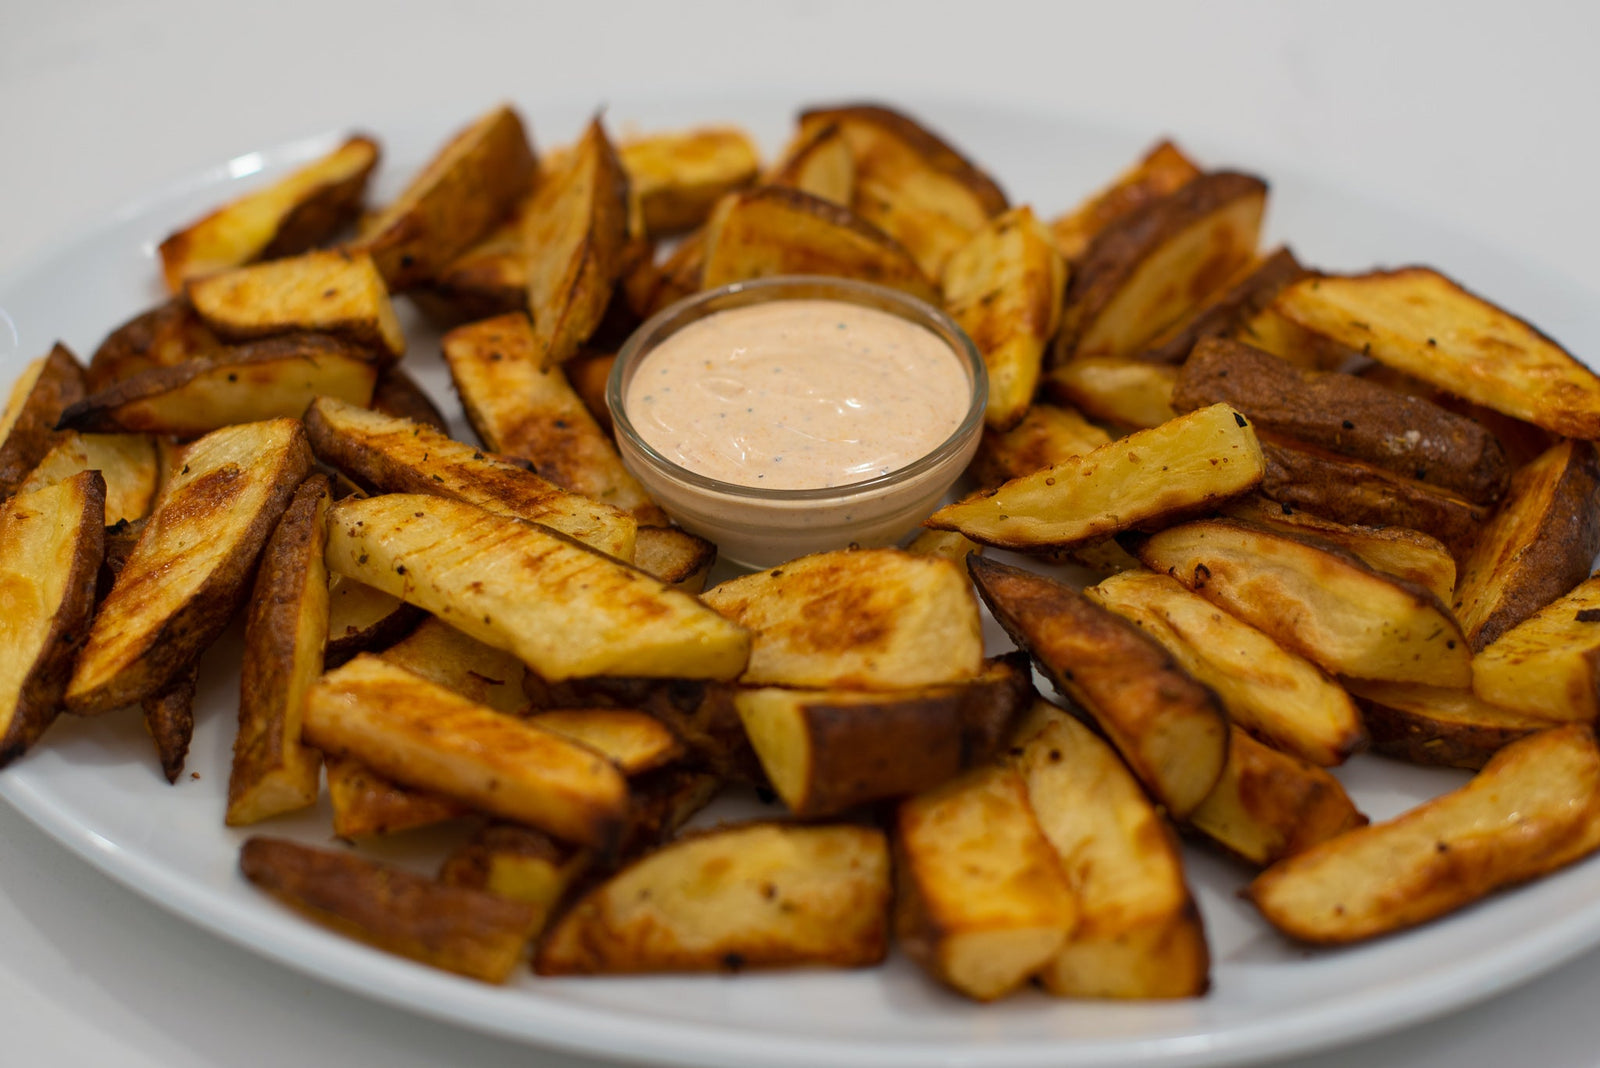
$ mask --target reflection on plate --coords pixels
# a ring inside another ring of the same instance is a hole
[[[901,958],[873,971],[548,981],[525,975],[506,988],[491,988],[437,973],[322,932],[248,887],[235,871],[239,834],[221,823],[237,689],[238,633],[233,632],[206,658],[196,705],[200,720],[186,777],[174,788],[161,780],[140,723],[133,717],[59,721],[34,752],[0,776],[0,795],[59,841],[126,885],[215,932],[325,980],[468,1028],[623,1059],[691,1065],[845,1066],[1028,1065],[1231,1064],[1346,1042],[1440,1013],[1502,990],[1600,943],[1600,858],[1422,929],[1364,947],[1311,953],[1277,938],[1234,894],[1246,877],[1239,867],[1199,849],[1187,854],[1213,950],[1213,991],[1202,1000],[1163,1004],[1061,1003],[1030,992],[989,1007],[967,1003],[937,988]],[[85,358],[108,329],[161,298],[153,242],[231,194],[225,166],[133,205],[0,285],[0,380],[7,381],[59,336]],[[1575,351],[1600,351],[1600,323],[1580,290],[1461,237],[1289,174],[1269,173],[1274,182],[1268,239],[1289,240],[1304,262],[1327,267],[1430,262],[1539,324]],[[902,102],[949,136],[1002,181],[1015,202],[1032,202],[1046,217],[1064,208],[1128,162],[1157,131],[1114,133],[1060,117],[913,100]],[[612,101],[611,122],[648,129],[713,119],[743,122],[775,150],[799,100]],[[1463,781],[1465,775],[1360,757],[1339,773],[1363,810],[1378,820]],[[466,115],[448,115],[374,125],[387,151],[379,198],[389,194]],[[433,334],[413,321],[407,367],[450,409],[455,408]],[[554,144],[576,132],[587,112],[524,108],[541,145]],[[330,145],[338,133],[259,154],[268,173],[292,166]],[[271,828],[312,841],[328,840],[326,812],[314,812]],[[1249,169],[1255,163],[1194,143],[1201,160]],[[426,835],[379,849],[396,860],[427,845]],[[6,347],[5,320],[15,323],[16,347]]]

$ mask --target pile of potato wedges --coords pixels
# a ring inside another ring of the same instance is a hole
[[[1576,861],[1600,846],[1600,580],[1589,575],[1600,545],[1600,378],[1531,325],[1426,266],[1328,275],[1260,242],[1269,188],[1257,175],[1204,168],[1168,141],[1055,217],[1010,202],[995,179],[914,118],[879,104],[808,108],[772,160],[741,130],[721,125],[614,140],[597,116],[574,144],[537,150],[518,111],[502,104],[458,131],[389,204],[365,203],[382,147],[365,135],[224,205],[159,243],[167,300],[115,327],[85,363],[61,344],[25,368],[0,419],[0,765],[23,758],[58,716],[143,715],[169,782],[186,767],[199,659],[237,616],[245,634],[226,825],[249,829],[327,800],[332,846],[237,831],[243,877],[313,919],[385,950],[494,983],[528,963],[541,975],[876,965],[896,946],[941,984],[985,1002],[1030,985],[1066,998],[1183,998],[1209,989],[1211,956],[1178,841],[1198,840],[1236,860],[1242,891],[1271,926],[1302,943],[1342,944],[1400,931]],[[978,344],[990,374],[986,431],[962,496],[938,509],[908,546],[822,552],[708,585],[717,547],[676,527],[617,458],[603,393],[616,348],[644,318],[705,287],[778,274],[829,274],[894,286],[943,307]],[[1473,770],[1464,785],[1383,823],[1368,823],[1331,769],[1364,752]],[[470,436],[414,383],[397,299],[448,328],[440,345]],[[431,875],[372,860],[363,843],[437,825],[455,842]],[[723,791],[754,791],[774,805],[770,819],[684,828]],[[986,656],[984,611],[1012,637],[1016,651]]]

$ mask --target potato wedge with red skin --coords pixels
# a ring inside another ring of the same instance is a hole
[[[70,350],[58,342],[47,355],[31,362],[12,385],[7,404],[0,411],[0,499],[14,493],[60,438],[56,427],[63,412],[82,399],[86,391],[84,370]]]
[[[22,755],[57,717],[75,657],[94,612],[96,579],[105,552],[104,483],[97,471],[85,471],[48,487],[17,494],[0,504],[0,642],[7,652],[0,660],[0,768]]]
[[[1562,721],[1497,706],[1467,690],[1418,684],[1349,679],[1345,684],[1361,708],[1376,752],[1417,764],[1481,769],[1494,754],[1524,736],[1559,725]]]
[[[319,923],[386,951],[483,982],[502,983],[523,959],[525,948],[537,929],[540,917],[531,907],[488,893],[445,884],[344,851],[323,850],[283,839],[253,837],[245,841],[240,854],[240,869],[250,882]]]
[[[1177,818],[1187,817],[1216,784],[1225,766],[1229,736],[1226,717],[1215,695],[1181,669],[1163,648],[1134,625],[1059,582],[1039,574],[979,557],[968,557],[967,564],[981,597],[999,622],[1058,689],[1090,714],[1153,797]]]
[[[1203,172],[1179,147],[1169,140],[1163,140],[1152,147],[1141,159],[1121,173],[1114,181],[1050,223],[1052,237],[1063,256],[1073,265],[1085,255],[1095,237],[1118,219],[1153,201],[1164,197],[1199,177]]]
[[[1272,866],[1246,887],[1245,895],[1271,924],[1290,937],[1316,944],[1346,944],[1391,933],[1454,911],[1502,887],[1526,881],[1566,866],[1600,847],[1600,757],[1591,727],[1573,724],[1531,735],[1498,752],[1467,785],[1429,801],[1390,821],[1352,831]]]

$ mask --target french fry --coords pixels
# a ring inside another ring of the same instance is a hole
[[[662,722],[644,712],[622,709],[592,708],[541,711],[528,717],[527,722],[595,750],[611,760],[623,774],[631,777],[656,769],[677,759],[684,751],[683,745]]]
[[[797,134],[782,156],[765,175],[761,184],[790,187],[846,207],[853,203],[856,177],[855,161],[849,144],[838,123],[819,123]]]
[[[328,576],[329,588],[329,634],[324,656],[325,667],[337,667],[358,652],[389,647],[410,632],[425,616],[423,610],[390,594],[331,571]]]
[[[676,527],[641,525],[636,534],[634,565],[647,574],[670,586],[692,593],[701,592],[717,557],[717,547],[706,539]]]

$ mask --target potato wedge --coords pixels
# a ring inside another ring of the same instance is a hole
[[[643,214],[645,231],[652,236],[677,233],[703,224],[719,197],[753,183],[758,174],[760,163],[756,146],[746,132],[736,127],[711,126],[628,139],[617,146],[617,152]]]
[[[1272,354],[1295,366],[1313,370],[1351,372],[1371,362],[1361,351],[1349,348],[1322,334],[1309,330],[1290,320],[1279,309],[1278,299],[1283,295],[1280,289],[1278,296],[1247,318],[1236,324],[1227,336]],[[1321,278],[1317,273],[1311,273],[1303,281]]]
[[[526,668],[514,655],[485,644],[432,616],[423,619],[410,634],[378,654],[387,662],[403,667],[476,703],[506,714],[518,714],[528,705],[521,685]]]
[[[0,504],[0,645],[7,653],[0,661],[0,768],[20,757],[57,717],[77,651],[95,610],[95,580],[103,559],[106,536],[104,518],[105,484],[98,472],[86,470],[52,485],[17,494]]]
[[[319,849],[283,839],[253,837],[245,841],[240,854],[240,869],[250,882],[323,925],[379,948],[454,973],[493,984],[503,982],[522,960],[526,946],[537,929],[540,916],[529,906],[484,892],[448,885],[347,852]]]
[[[329,632],[324,657],[325,667],[337,667],[358,652],[385,648],[400,640],[425,617],[424,611],[390,594],[335,572],[328,574],[329,590]]]
[[[442,433],[449,433],[448,420],[414,379],[396,364],[381,368],[374,386],[370,405],[375,411],[432,427]]]
[[[1090,452],[1112,440],[1109,434],[1083,417],[1076,409],[1039,402],[1031,405],[1015,427],[1002,433],[986,428],[969,472],[981,488],[992,489],[1003,483]]]
[[[1565,595],[1554,600],[1480,650],[1474,659],[1472,689],[1477,696],[1502,708],[1559,721],[1595,722],[1600,719],[1600,614],[1600,577],[1591,576]]]
[[[468,816],[477,811],[473,805],[429,791],[405,786],[379,773],[357,758],[327,753],[324,760],[334,835],[347,841],[417,829]]]
[[[1146,566],[1165,573],[1333,674],[1465,688],[1471,681],[1471,650],[1456,622],[1432,592],[1375,570],[1337,546],[1283,534],[1237,520],[1213,519],[1188,523],[1154,534],[1136,548]]]
[[[629,235],[629,180],[598,117],[590,124],[566,165],[545,175],[525,213],[523,239],[527,257],[528,306],[535,324],[535,351],[540,367],[550,367],[570,359],[600,324],[624,267]]]
[[[631,865],[584,896],[548,932],[536,954],[535,969],[541,975],[739,970],[749,967],[792,966],[862,967],[880,962],[888,951],[886,908],[890,894],[889,854],[881,831],[863,827],[760,823],[719,829],[683,838]]]
[[[1556,719],[1530,715],[1492,704],[1467,690],[1406,683],[1350,679],[1345,684],[1361,708],[1376,752],[1417,764],[1481,769],[1495,753],[1528,734],[1559,725]]]
[[[330,511],[329,567],[414,603],[482,642],[511,652],[546,678],[557,681],[571,676],[604,674],[731,679],[744,670],[750,647],[749,633],[683,593],[534,525],[450,499],[393,493],[372,499],[339,501]]]
[[[193,707],[197,685],[197,665],[192,664],[180,671],[160,692],[144,698],[140,702],[146,728],[152,739],[165,777],[170,784],[176,784],[182,772],[192,740],[195,723]]]
[[[908,251],[884,232],[844,207],[792,188],[765,185],[733,195],[717,210],[707,228],[699,284],[704,290],[739,281],[784,274],[823,274],[853,278],[896,288],[933,303],[939,300],[936,287]]]
[[[1198,342],[1178,376],[1171,401],[1180,411],[1220,402],[1229,403],[1267,431],[1373,464],[1400,475],[1436,485],[1479,504],[1493,504],[1505,491],[1511,471],[1500,443],[1479,423],[1416,397],[1402,395],[1354,375],[1303,370],[1265,352],[1236,341],[1212,337]]]
[[[1122,173],[1109,185],[1050,223],[1052,237],[1062,255],[1072,264],[1086,254],[1094,238],[1118,219],[1149,203],[1167,196],[1200,176],[1203,171],[1171,141],[1163,140],[1155,145],[1137,162]]]
[[[1324,769],[1261,743],[1235,726],[1230,739],[1228,762],[1217,785],[1190,815],[1188,824],[1232,855],[1252,865],[1265,866],[1368,823],[1367,818],[1359,812],[1339,781]]]
[[[593,851],[559,841],[540,831],[513,823],[493,822],[480,829],[473,838],[450,854],[442,864],[437,879],[445,885],[483,891],[530,906],[539,914],[534,934],[542,932],[561,901],[593,862]]]
[[[468,700],[416,674],[366,653],[322,677],[310,690],[305,703],[303,733],[307,741],[331,755],[351,755],[398,782],[466,802],[489,813],[537,827],[569,841],[606,849],[614,843],[627,807],[627,785],[613,764],[591,749]]]
[[[845,207],[853,203],[856,175],[855,160],[848,141],[838,123],[820,123],[800,132],[785,150],[783,155],[764,176],[760,184],[790,187]]]
[[[156,493],[158,476],[157,448],[149,437],[136,434],[85,434],[66,432],[17,488],[17,493],[24,493],[63,481],[84,470],[99,470],[106,483],[105,522],[109,527],[123,520],[138,520],[148,514]]]
[[[1022,206],[988,220],[972,238],[947,258],[940,281],[947,311],[975,343],[984,359],[989,375],[989,393],[985,417],[987,426],[1001,431],[1015,426],[1027,409],[1036,389],[1044,352],[1057,327],[1067,275],[1066,266],[1030,207]]]
[[[548,710],[528,717],[527,722],[595,750],[614,762],[625,776],[636,776],[672,762],[683,754],[684,746],[662,722],[644,712],[622,709],[592,708]]]
[[[442,268],[426,283],[406,293],[431,320],[450,326],[527,309],[527,252],[523,237],[526,210],[532,201],[536,182],[505,218],[476,242]]]
[[[542,368],[536,354],[535,330],[525,314],[521,312],[460,326],[443,337],[443,353],[469,421],[486,446],[497,453],[530,461],[538,475],[561,487],[631,513],[641,523],[665,525],[667,517],[622,464],[614,444],[600,428],[559,367]]]
[[[1167,575],[1143,570],[1120,572],[1083,591],[1085,596],[1136,624],[1166,650],[1184,670],[1217,694],[1231,722],[1276,747],[1320,766],[1335,766],[1366,745],[1366,734],[1358,711],[1346,692],[1315,666]]]
[[[1056,365],[1084,356],[1130,356],[1199,306],[1255,257],[1268,188],[1259,178],[1232,172],[1211,172],[1189,181],[1172,193],[1125,214],[1099,232],[1074,271],[1065,299],[1061,327],[1051,356]]]
[[[1600,378],[1534,327],[1424,266],[1356,275],[1307,279],[1286,288],[1272,307],[1300,327],[1478,404],[1570,437],[1588,439],[1600,438]]]
[[[224,271],[188,282],[187,297],[207,327],[225,340],[240,341],[299,331],[333,334],[369,350],[377,361],[397,359],[405,352],[405,339],[382,278],[370,256],[363,252],[323,251]]]
[[[131,375],[154,368],[175,366],[199,357],[207,356],[224,344],[205,324],[185,297],[179,296],[138,315],[112,330],[92,354],[86,373],[87,393],[98,393]]]
[[[60,438],[55,428],[63,412],[85,395],[85,373],[75,356],[64,345],[57,343],[47,355],[29,363],[12,386],[8,401],[0,414],[0,498],[12,495]]]
[[[749,661],[739,681],[751,685],[890,690],[955,682],[973,677],[981,669],[983,653],[977,603],[959,567],[948,560],[917,556],[895,549],[863,549],[817,553],[719,584],[701,595],[705,604],[753,633]]]
[[[1585,579],[1600,548],[1600,461],[1592,444],[1566,439],[1517,472],[1502,506],[1484,527],[1461,568],[1454,600],[1454,611],[1473,650],[1477,652]]]
[[[396,200],[372,218],[353,247],[371,255],[387,286],[397,292],[429,280],[482,236],[526,194],[535,180],[539,164],[519,115],[510,105],[499,105],[456,134],[418,174]]]
[[[691,593],[700,593],[717,558],[717,546],[706,539],[675,527],[644,525],[638,528],[635,546],[634,565],[640,570],[666,584]]]
[[[164,239],[158,247],[166,286],[174,295],[182,292],[186,281],[253,262],[301,253],[329,239],[357,217],[369,177],[380,159],[380,148],[374,140],[360,135],[351,137],[329,153],[260,188],[234,200]]]
[[[1018,731],[1013,760],[1026,785],[1028,799],[1045,837],[1058,859],[1078,915],[1067,941],[1038,974],[1044,989],[1057,997],[1172,998],[1202,995],[1209,985],[1209,951],[1200,915],[1189,890],[1177,842],[1160,814],[1112,748],[1060,709],[1040,700]]]
[[[599,551],[626,561],[632,559],[637,523],[617,508],[564,490],[536,474],[418,424],[324,397],[313,402],[304,416],[308,437],[320,459],[385,492],[411,494],[423,493],[465,502],[502,514],[542,524]]]
[[[182,469],[167,483],[135,547],[97,613],[64,698],[70,712],[94,715],[141,700],[162,691],[178,672],[189,666],[226,626],[245,595],[259,555],[310,464],[310,452],[299,422],[283,419],[219,429],[185,448]]]
[[[1134,434],[939,509],[923,524],[931,528],[957,530],[981,544],[1023,551],[1056,550],[1085,544],[1154,521],[1165,522],[1212,508],[1225,499],[1250,491],[1262,478],[1263,460],[1251,424],[1226,405],[1215,405]]]
[[[328,582],[324,551],[327,539],[326,518],[331,496],[331,479],[315,473],[302,481],[263,551],[246,617],[244,654],[240,669],[238,725],[228,786],[227,825],[242,826],[314,804],[320,790],[321,756],[301,741],[302,715],[307,692],[322,672],[328,628]]]
[[[105,433],[128,431],[192,438],[225,426],[277,418],[298,418],[313,399],[324,395],[364,407],[372,400],[379,369],[367,349],[330,334],[296,333],[218,349],[212,355],[136,373],[70,406],[60,418],[64,428]]]
[[[614,429],[606,398],[607,383],[616,359],[616,352],[585,352],[575,357],[563,365],[563,371],[573,389],[583,402],[589,413],[608,436],[614,437]]]
[[[895,934],[908,955],[939,981],[974,999],[989,1002],[1017,989],[1058,953],[1078,921],[1079,909],[1056,854],[1033,812],[1025,779],[1009,765],[980,767],[938,788],[902,802],[895,813],[894,838],[896,869]]]
[[[984,547],[956,532],[931,530],[923,530],[905,546],[905,551],[919,555],[940,556],[961,564],[969,553],[982,553]]]
[[[1044,388],[1050,396],[1102,422],[1133,429],[1149,429],[1175,418],[1180,410],[1173,405],[1172,396],[1177,377],[1176,369],[1168,365],[1127,357],[1083,357],[1053,368],[1044,378]]]
[[[1140,353],[1140,358],[1151,361],[1178,364],[1187,359],[1195,344],[1204,338],[1233,336],[1273,301],[1282,289],[1309,274],[1286,247],[1280,247],[1248,266],[1228,285],[1211,296],[1188,316],[1169,327]]]
[[[1498,753],[1467,785],[1424,804],[1391,821],[1350,832],[1274,865],[1251,882],[1245,893],[1272,925],[1293,938],[1319,944],[1349,943],[1397,931],[1454,911],[1499,888],[1535,878],[1571,863],[1600,846],[1600,754],[1589,726],[1569,725],[1526,737]]]

